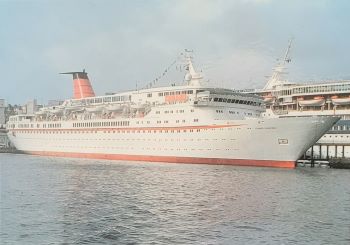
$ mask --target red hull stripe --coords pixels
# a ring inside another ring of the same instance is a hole
[[[60,152],[34,151],[26,152],[27,153],[35,155],[63,157],[81,158],[100,159],[117,160],[136,161],[159,162],[179,163],[196,164],[232,165],[249,166],[269,167],[290,168],[295,168],[295,162],[293,161],[262,160],[240,159],[209,158],[187,157],[165,156],[157,156],[137,155],[115,154],[89,153]]]

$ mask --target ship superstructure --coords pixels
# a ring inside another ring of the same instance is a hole
[[[262,90],[249,90],[243,91],[249,93],[258,95],[263,97],[266,110],[262,115],[266,117],[293,117],[316,116],[338,116],[342,119],[335,125],[318,141],[314,147],[308,150],[308,154],[316,154],[317,158],[327,159],[332,157],[343,158],[350,158],[350,80],[332,81],[328,81],[316,83],[310,83],[298,84],[289,82],[284,79],[286,72],[286,66],[290,61],[289,53],[291,46],[290,42],[284,57],[276,66],[271,77]]]
[[[335,117],[272,118],[264,118],[260,115],[265,111],[261,97],[254,95],[235,92],[234,90],[203,85],[203,76],[195,71],[191,58],[187,58],[187,73],[185,77],[185,84],[177,86],[157,87],[123,92],[110,95],[95,96],[85,71],[72,73],[74,80],[75,98],[66,100],[62,105],[42,108],[34,115],[22,115],[12,116],[7,125],[9,137],[18,150],[31,154],[58,156],[160,162],[219,164],[281,167],[291,168],[295,166],[295,161],[329,129],[339,119]],[[86,93],[81,93],[80,79],[83,79]]]

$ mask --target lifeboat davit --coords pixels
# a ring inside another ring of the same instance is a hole
[[[299,107],[300,106],[302,107],[307,106],[324,106],[325,102],[325,98],[321,96],[317,96],[312,99],[310,99],[298,98]]]
[[[338,96],[333,96],[332,95],[331,100],[333,104],[333,105],[337,106],[342,105],[346,105],[350,104],[350,96],[348,97],[343,97],[339,98]]]

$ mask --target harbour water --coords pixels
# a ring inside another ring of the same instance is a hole
[[[1,202],[0,244],[7,244],[350,244],[350,171],[320,168],[312,168],[283,169],[205,165],[144,163],[41,157],[11,154],[0,154]]]

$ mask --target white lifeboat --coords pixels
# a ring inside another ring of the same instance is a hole
[[[267,96],[263,96],[263,100],[265,104],[273,104],[275,101],[275,97],[271,95],[265,95]]]
[[[56,115],[62,115],[64,111],[64,109],[62,108],[53,108],[50,112]]]
[[[91,113],[101,113],[104,109],[106,107],[102,106],[97,106],[93,107],[88,107],[84,108],[87,109],[85,110]]]
[[[123,110],[123,106],[120,104],[112,104],[106,107],[107,112],[108,111],[111,112],[115,112]]]
[[[84,108],[82,106],[78,105],[71,105],[73,106],[69,106],[65,107],[65,111],[68,112],[73,112],[80,111]]]
[[[144,109],[146,106],[146,104],[131,104],[130,107],[135,110],[137,110]]]
[[[35,112],[35,114],[40,116],[45,115],[48,113],[47,109],[46,108],[44,109],[40,109],[39,111]]]
[[[348,97],[343,97],[339,98],[338,96],[333,96],[332,95],[331,100],[333,104],[333,105],[337,106],[342,105],[346,105],[350,104],[350,96]]]
[[[310,99],[298,98],[298,102],[301,107],[308,106],[324,106],[325,102],[325,98],[321,96],[317,96],[312,99]]]

